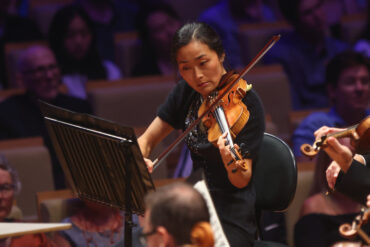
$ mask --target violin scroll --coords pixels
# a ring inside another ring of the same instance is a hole
[[[325,136],[322,136],[320,140],[315,141],[313,145],[307,144],[302,144],[300,148],[301,152],[305,155],[311,158],[315,156],[320,150],[326,146],[326,141],[328,137],[337,137],[335,138],[350,137],[351,139],[351,144],[355,149],[356,153],[361,154],[368,153],[370,149],[370,115],[364,119],[358,124],[349,127],[342,131],[337,132],[329,134]]]

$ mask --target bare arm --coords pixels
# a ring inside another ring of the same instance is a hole
[[[174,128],[158,117],[156,117],[149,126],[143,134],[138,138],[138,142],[142,153],[145,158],[148,158],[150,154],[157,144],[161,142],[173,129]],[[152,169],[152,163],[149,159],[145,159],[147,165],[150,172]]]
[[[252,159],[246,159],[234,161],[230,152],[230,148],[227,144],[225,147],[226,136],[226,132],[220,136],[217,143],[221,156],[223,162],[228,175],[229,180],[231,184],[238,188],[243,188],[248,185],[252,175]],[[246,171],[240,167],[243,166],[247,168]],[[236,144],[236,149],[239,149],[237,145]]]

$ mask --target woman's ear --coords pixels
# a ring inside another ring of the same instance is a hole
[[[225,53],[223,53],[220,58],[221,63],[223,63],[225,59]]]

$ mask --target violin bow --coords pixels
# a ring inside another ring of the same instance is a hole
[[[279,34],[273,36],[268,42],[240,73],[238,77],[237,77],[231,82],[229,84],[225,91],[217,97],[207,110],[192,123],[173,143],[156,158],[153,162],[153,171],[159,166],[163,159],[165,159],[183,139],[194,129],[196,125],[198,125],[202,118],[206,116],[219,102],[233,87],[243,76],[251,70],[254,66],[272,47],[280,38],[282,36]]]

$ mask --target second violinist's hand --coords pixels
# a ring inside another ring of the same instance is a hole
[[[328,185],[330,189],[334,190],[334,189],[336,182],[338,176],[341,169],[339,165],[334,161],[329,165],[329,166],[326,171],[326,177]]]
[[[370,208],[370,193],[367,197],[367,201],[366,206]]]
[[[144,160],[146,164],[147,168],[150,174],[151,173],[153,172],[153,168],[154,164],[153,163],[150,159],[146,158],[144,158]]]
[[[337,139],[332,136],[331,137],[327,137],[326,142],[326,146],[323,150],[329,155],[332,160],[336,161],[336,162],[344,172],[347,172],[353,160],[354,155],[351,150],[348,146],[349,146],[348,139],[346,145],[342,143],[340,143]],[[341,131],[344,129],[336,128],[332,128],[324,126],[317,130],[314,134],[317,140],[321,139],[322,136]]]

